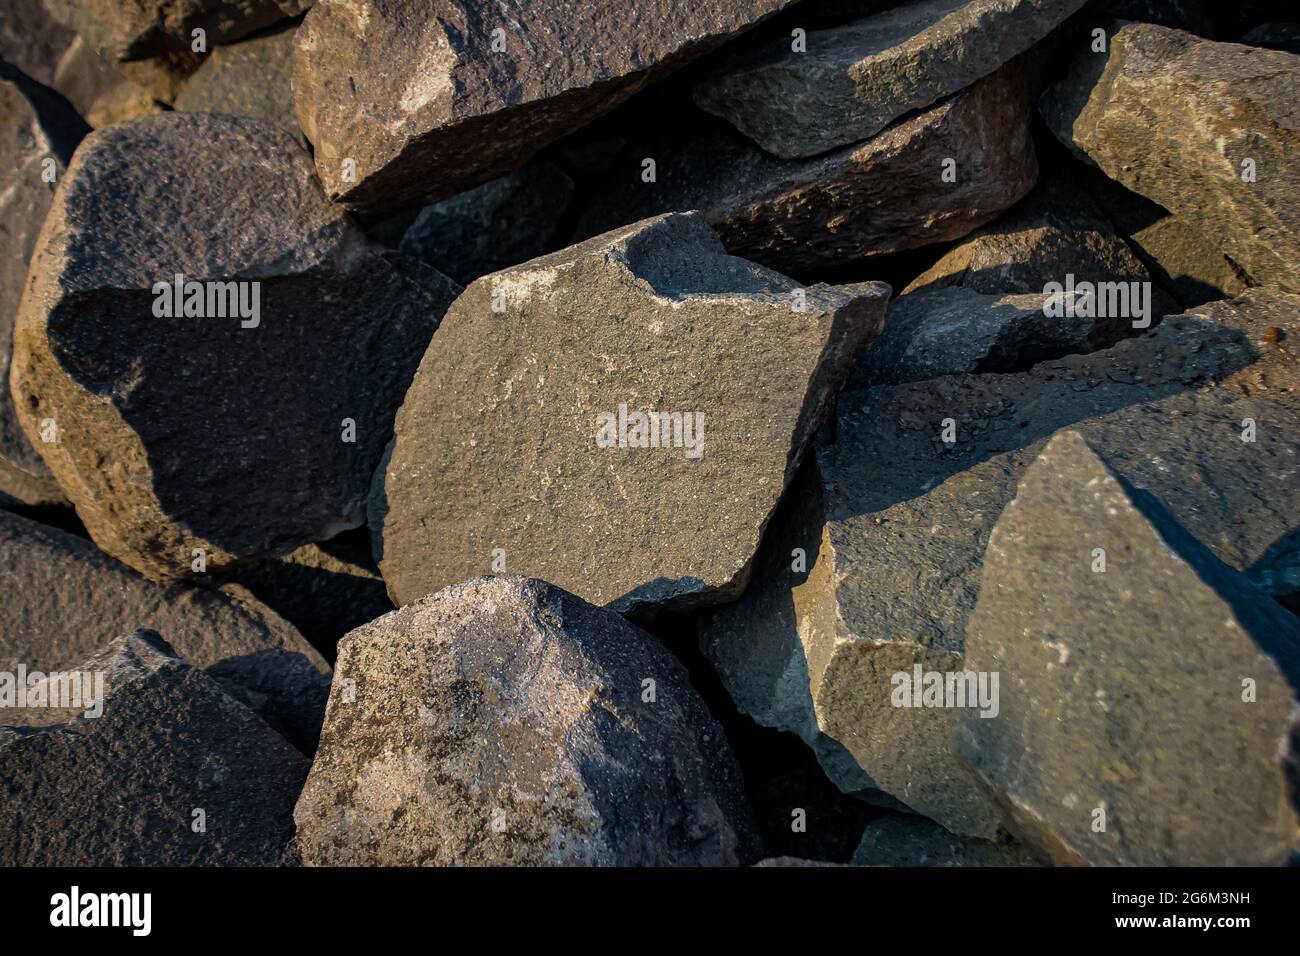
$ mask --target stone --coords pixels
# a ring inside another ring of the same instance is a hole
[[[1238,43],[1288,52],[1294,54],[1300,54],[1300,23],[1292,22],[1263,24],[1255,27],[1240,37]]]
[[[57,439],[38,448],[97,545],[139,572],[159,580],[190,577],[285,553],[364,523],[368,485],[390,436],[394,415],[437,322],[460,287],[428,266],[370,245],[353,222],[321,194],[306,153],[286,132],[263,121],[212,114],[170,113],[95,132],[82,144],[55,197],[31,266],[32,281],[16,326],[11,382],[23,427],[31,439],[47,418],[56,424]],[[188,318],[177,303],[177,275],[187,288]]]
[[[787,856],[765,858],[753,865],[758,868],[796,868],[843,867],[845,864]]]
[[[1019,60],[1014,62],[929,110],[895,124],[869,140],[811,159],[790,161],[773,158],[718,121],[699,130],[685,129],[670,139],[632,146],[618,174],[593,198],[577,229],[586,236],[640,218],[669,211],[702,210],[731,253],[793,274],[959,238],[991,220],[1026,195],[1036,182],[1037,166],[1029,133],[1030,89]],[[655,183],[643,182],[643,156],[656,159]],[[942,181],[947,168],[953,168],[956,182]]]
[[[962,758],[1002,807],[1010,828],[1057,863],[1126,866],[1228,866],[1285,864],[1300,841],[1300,803],[1293,789],[1300,732],[1300,622],[1187,533],[1149,491],[1136,489],[1108,467],[1078,432],[1066,430],[1054,436],[1027,470],[990,534],[976,609],[967,628],[967,667],[1005,675],[997,719],[964,716],[955,739]],[[1097,549],[1104,551],[1104,573],[1097,572]]]
[[[1300,109],[1293,94],[1300,82],[1300,59],[1292,54],[1200,39],[1190,34],[1150,24],[1128,24],[1110,34],[1107,54],[1082,54],[1064,79],[1045,94],[1040,109],[1056,136],[1112,179],[1162,205],[1221,243],[1226,253],[1257,282],[1300,291],[1300,191],[1293,158],[1300,140]]]
[[[43,85],[53,86],[54,73],[60,58],[75,38],[75,34],[52,18],[41,0],[7,0],[6,15],[0,19],[0,59],[7,62]]]
[[[85,115],[86,120],[90,126],[96,129],[164,112],[164,108],[141,87],[134,83],[124,82],[112,88],[97,98]]]
[[[917,0],[832,29],[806,34],[806,51],[793,51],[790,36],[738,55],[695,85],[694,100],[699,107],[727,120],[766,151],[784,159],[805,158],[872,137],[901,116],[927,107],[983,78],[1041,40],[1084,4],[1085,0]]]
[[[46,0],[46,6],[54,18],[81,35],[90,47],[107,58],[117,60],[136,60],[157,55],[192,50],[194,29],[203,29],[207,48],[233,41],[287,17],[299,16],[311,5],[311,0],[241,0],[237,5],[218,0]]]
[[[46,724],[42,721],[63,716],[61,711],[28,707],[21,727],[0,726],[0,830],[8,836],[0,845],[0,866],[271,866],[281,864],[293,835],[292,807],[309,769],[307,760],[253,713],[200,670],[181,660],[156,632],[139,630],[118,638],[75,670],[102,676],[104,691],[98,716],[80,716],[65,723]],[[2,710],[4,721],[22,712]]]
[[[756,859],[756,845],[736,766],[721,728],[691,686],[686,672],[663,646],[613,612],[597,608],[546,582],[510,576],[480,578],[444,589],[353,632],[342,641],[320,749],[294,814],[305,865],[735,865]]]
[[[523,4],[510,0],[468,4],[455,0],[319,0],[298,33],[294,85],[299,120],[314,149],[320,177],[330,198],[361,212],[376,213],[443,200],[520,167],[535,151],[609,111],[657,78],[680,67],[791,4],[794,0],[645,0],[631,18],[620,7],[596,7],[582,0],[556,0],[543,4]]]
[[[231,585],[221,590],[152,583],[110,558],[83,539],[15,514],[0,511],[0,578],[6,613],[0,620],[0,669],[12,672],[21,663],[30,671],[49,671],[75,666],[119,635],[141,627],[161,631],[185,659],[208,674],[309,754],[315,748],[328,690],[330,668],[294,627],[243,589]]]
[[[22,431],[7,384],[10,364],[13,327],[26,279],[29,261],[57,184],[72,153],[88,127],[59,94],[0,63],[0,166],[9,171],[8,185],[0,194],[0,335],[0,387],[0,424],[0,495],[20,504],[36,506],[65,503],[64,496],[41,458]]]
[[[208,58],[208,53],[197,53],[188,49],[145,59],[116,63],[116,67],[127,80],[136,84],[146,90],[152,98],[167,105],[172,105],[185,85]]]
[[[1028,850],[1015,843],[996,843],[984,840],[956,836],[930,820],[914,815],[891,814],[874,820],[866,829],[852,859],[853,866],[937,867],[1022,866],[1040,865]]]
[[[377,559],[391,596],[399,606],[474,574],[504,571],[544,578],[594,603],[625,611],[683,610],[732,599],[742,591],[764,526],[853,361],[880,328],[889,288],[882,283],[803,287],[786,277],[727,254],[698,213],[649,219],[477,281],[458,299],[433,339],[397,417],[390,458],[376,475],[369,515]]]
[[[274,123],[305,142],[295,114],[291,84],[293,64],[293,46],[296,26],[291,24],[268,33],[225,46],[216,47],[175,98],[174,108],[179,111],[196,112],[216,112],[260,118]]]
[[[509,175],[491,181],[452,198],[424,207],[406,232],[401,242],[401,251],[424,260],[462,284],[542,255],[556,230],[557,224],[573,196],[574,182],[555,165],[540,159]]]
[[[55,69],[52,86],[68,99],[77,110],[84,115],[101,96],[126,80],[118,64],[107,61],[97,53],[78,35],[65,49]]]
[[[1300,381],[1295,343],[1300,332],[1300,296],[1253,289],[1237,300],[1209,304],[1105,350],[1048,361],[1021,373],[952,376],[841,393],[835,416],[818,438],[805,486],[787,496],[764,541],[749,588],[740,602],[710,612],[701,623],[700,645],[740,709],[761,724],[796,733],[812,747],[833,781],[844,790],[876,801],[882,792],[960,835],[994,839],[1003,828],[1001,815],[957,763],[949,742],[956,715],[950,708],[894,706],[895,676],[963,671],[967,624],[980,591],[980,570],[990,529],[1046,440],[1063,427],[1076,429],[1135,483],[1155,495],[1224,562],[1276,597],[1300,591],[1300,500],[1292,487],[1300,456],[1300,412],[1293,398]]]

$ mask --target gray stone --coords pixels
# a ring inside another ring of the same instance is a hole
[[[633,147],[627,154],[632,159],[593,200],[578,227],[584,236],[639,218],[668,211],[703,210],[730,252],[788,272],[840,265],[852,260],[960,238],[1000,214],[1031,190],[1038,172],[1029,131],[1030,89],[1019,60],[1014,62],[925,112],[898,123],[866,141],[809,160],[781,160],[767,154],[720,122],[702,131],[684,130],[679,137]],[[642,157],[656,159],[656,182],[642,182]],[[943,182],[946,159],[955,161],[955,182]]]
[[[99,97],[124,81],[125,77],[118,64],[107,61],[93,50],[81,37],[77,36],[65,49],[55,69],[52,86],[68,99],[79,112],[85,114]]]
[[[594,607],[547,583],[513,576],[477,579],[442,590],[351,633],[342,641],[320,749],[294,814],[304,863],[312,865],[733,865],[753,860],[755,844],[737,769],[722,730],[689,683],[686,672],[663,646],[613,612]]]
[[[44,720],[64,718],[64,711],[30,707],[24,712],[0,709],[0,722],[18,716],[23,726],[0,726],[0,833],[0,866],[270,866],[280,864],[293,835],[292,807],[308,771],[308,761],[260,719],[201,671],[181,660],[157,633],[141,630],[119,638],[75,670],[103,676],[102,714],[49,725]]]
[[[893,814],[879,818],[868,825],[852,858],[853,866],[940,867],[1035,866],[1039,863],[1026,849],[1015,843],[990,841],[956,836],[934,822],[919,816]]]
[[[1041,111],[1057,137],[1116,181],[1157,202],[1221,243],[1228,255],[1256,281],[1300,291],[1300,187],[1294,156],[1300,137],[1300,108],[1293,93],[1300,84],[1300,57],[1287,53],[1203,40],[1183,32],[1149,24],[1128,24],[1110,34],[1107,54],[1083,53],[1063,80],[1044,95]]]
[[[813,860],[790,856],[764,858],[753,865],[759,868],[806,868],[841,867],[846,865],[832,862]]]
[[[771,154],[787,159],[808,157],[873,136],[900,117],[968,87],[1029,48],[1084,5],[1085,0],[918,0],[833,29],[806,34],[806,51],[795,51],[789,36],[737,56],[696,85],[693,99],[702,108],[727,120]]]
[[[881,283],[803,288],[784,276],[727,254],[698,213],[650,219],[477,281],[458,299],[432,341],[398,415],[390,461],[376,476],[369,519],[383,576],[399,606],[474,574],[500,570],[542,577],[594,603],[624,611],[670,607],[682,609],[733,599],[743,589],[763,527],[858,353],[879,331],[889,288]],[[635,415],[679,413],[679,418],[639,431],[646,444],[597,444],[606,440],[639,442]]]
[[[892,706],[895,674],[962,671],[967,624],[980,590],[979,573],[990,528],[1046,439],[1063,427],[1074,428],[1137,484],[1150,490],[1224,561],[1276,596],[1300,591],[1300,498],[1293,491],[1300,462],[1300,412],[1292,397],[1300,384],[1295,342],[1300,332],[1300,296],[1254,290],[1237,300],[1210,304],[1106,350],[1042,363],[1023,373],[954,376],[841,393],[835,417],[818,438],[814,467],[803,494],[790,493],[764,542],[752,583],[741,601],[713,612],[701,623],[701,645],[741,710],[760,723],[797,733],[815,749],[824,768],[841,789],[871,798],[881,790],[960,835],[994,837],[1001,820],[954,759],[949,743],[954,710]],[[1255,422],[1254,442],[1242,442],[1246,419]],[[955,431],[951,445],[941,440],[947,419]],[[796,547],[807,555],[804,569],[793,566]]]
[[[99,547],[150,577],[170,579],[196,574],[194,551],[202,550],[207,572],[290,551],[363,523],[369,481],[391,435],[392,419],[437,322],[459,287],[429,267],[370,245],[346,215],[322,196],[306,153],[287,133],[263,121],[212,114],[170,113],[95,132],[80,147],[56,195],[32,261],[32,282],[15,330],[11,385],[29,439],[47,418],[57,424],[57,438],[38,449]],[[238,314],[219,286],[208,285],[207,317],[163,317],[175,274],[195,283],[235,283],[246,308],[257,298],[258,315]]]
[[[63,53],[74,40],[75,34],[52,18],[41,0],[7,0],[5,16],[0,18],[0,58],[16,67],[37,81],[48,86],[53,84],[54,72]]]
[[[226,46],[218,46],[187,82],[175,100],[174,107],[178,111],[222,113],[266,119],[288,131],[305,143],[295,115],[292,90],[293,48],[296,25],[291,24],[275,31]]]
[[[1241,37],[1238,42],[1244,44],[1288,52],[1294,54],[1300,54],[1300,23],[1285,22],[1264,24],[1253,28]]]
[[[1300,622],[1187,534],[1148,491],[1135,489],[1108,468],[1077,432],[1065,431],[1054,437],[1028,469],[989,537],[978,602],[967,629],[966,667],[1002,675],[999,714],[988,720],[966,713],[956,737],[959,754],[1001,805],[1011,829],[1058,863],[1139,866],[1284,864],[1298,844],[1300,812],[1293,780],[1300,741]]]
[[[520,170],[423,209],[402,238],[401,251],[420,258],[462,284],[542,255],[574,193],[573,181],[555,165],[541,160],[528,164]]]
[[[299,120],[314,148],[319,174],[329,196],[367,214],[438,201],[516,169],[540,148],[608,111],[654,80],[690,61],[791,4],[794,0],[642,0],[632,17],[620,6],[594,6],[585,0],[552,0],[544,4],[502,0],[473,4],[450,0],[322,0],[310,11],[299,32],[294,81]],[[346,159],[355,161],[354,179],[347,179]]]
[[[0,586],[3,590],[5,613],[0,620],[0,669],[12,672],[21,663],[29,670],[55,670],[75,666],[117,636],[140,627],[161,631],[188,662],[202,669],[308,753],[314,748],[322,720],[330,670],[321,657],[292,625],[237,586],[219,590],[176,585],[167,587],[150,582],[102,553],[86,540],[7,512],[0,512]]]

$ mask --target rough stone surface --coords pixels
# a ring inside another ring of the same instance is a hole
[[[309,865],[733,865],[754,859],[754,845],[737,769],[723,734],[672,655],[649,636],[610,611],[598,609],[545,582],[516,577],[479,578],[441,591],[356,631],[342,641],[321,747],[294,815],[304,862]]]
[[[31,439],[46,418],[57,423],[58,440],[38,448],[98,546],[148,576],[165,579],[192,575],[196,548],[205,551],[208,572],[288,551],[363,523],[368,484],[391,433],[392,418],[436,323],[459,287],[424,264],[370,246],[355,225],[320,193],[306,153],[285,132],[262,121],[211,114],[170,113],[93,133],[81,146],[58,191],[33,257],[32,278],[15,330],[12,386],[24,429]],[[163,318],[154,313],[176,273],[189,281],[240,282],[246,304],[256,281],[261,310],[254,328],[240,315]]]
[[[7,0],[4,17],[0,17],[0,60],[6,61],[37,81],[48,86],[53,85],[54,73],[62,54],[74,40],[75,34],[51,17],[42,0]]]
[[[329,667],[296,629],[240,588],[221,590],[154,584],[108,557],[85,540],[8,512],[0,512],[0,581],[6,614],[0,620],[0,669],[12,672],[20,662],[30,670],[53,670],[74,666],[118,635],[140,627],[161,631],[191,664],[204,670],[309,753],[316,743],[328,688]]]
[[[126,78],[147,90],[153,98],[167,105],[172,105],[185,85],[208,58],[208,52],[196,53],[188,49],[142,60],[117,63],[116,66]]]
[[[0,310],[0,494],[25,505],[59,504],[65,500],[48,469],[21,430],[7,384],[10,365],[13,328],[27,274],[28,264],[56,186],[73,151],[87,129],[83,121],[60,96],[19,73],[0,67],[0,166],[8,171],[6,188],[0,192]]]
[[[808,490],[791,494],[773,522],[749,589],[739,602],[713,612],[701,625],[701,645],[740,708],[762,724],[796,732],[813,747],[833,780],[847,792],[884,791],[959,834],[990,837],[998,830],[989,803],[972,789],[948,746],[954,710],[891,706],[892,676],[922,663],[925,671],[961,671],[967,623],[979,593],[979,572],[990,528],[1046,439],[1062,427],[1074,428],[1133,481],[1155,495],[1224,561],[1276,596],[1300,591],[1300,498],[1293,491],[1300,460],[1300,365],[1295,344],[1300,333],[1300,296],[1254,290],[1235,301],[1210,304],[1106,350],[1045,362],[1024,373],[956,376],[841,393],[836,417],[819,437]],[[1242,442],[1244,419],[1256,422],[1255,443]],[[806,552],[806,570],[791,569],[795,547]],[[955,443],[942,441],[945,418],[953,420]]]
[[[174,108],[179,111],[196,112],[216,112],[260,118],[274,123],[305,142],[296,118],[291,87],[295,25],[290,25],[267,34],[226,46],[217,47],[188,81],[175,99]]]
[[[1300,146],[1300,107],[1293,92],[1300,86],[1300,59],[1293,54],[1203,40],[1183,32],[1149,24],[1127,24],[1110,35],[1107,55],[1083,53],[1066,78],[1045,94],[1041,111],[1057,136],[1115,180],[1158,203],[1222,243],[1226,253],[1256,281],[1300,291],[1300,183],[1294,158]],[[1243,181],[1245,161],[1254,162],[1254,181]]]
[[[805,52],[793,51],[790,37],[779,38],[759,49],[740,54],[695,86],[694,100],[700,107],[725,119],[767,151],[786,160],[807,157],[871,137],[902,116],[966,88],[1031,47],[1084,5],[1085,0],[918,0],[830,30],[807,33]]]
[[[124,81],[125,77],[118,64],[109,62],[95,52],[81,37],[77,36],[63,53],[55,70],[52,86],[70,101],[82,114],[86,113],[100,96]]]
[[[1030,92],[1020,61],[1015,61],[955,96],[864,141],[812,159],[791,161],[773,158],[718,121],[702,130],[684,130],[678,139],[634,146],[609,186],[594,198],[578,229],[585,236],[645,216],[671,211],[703,210],[730,252],[788,272],[843,264],[855,259],[956,239],[993,219],[1030,191],[1038,172],[1029,130]],[[642,156],[656,159],[656,183],[642,182]],[[956,182],[942,182],[946,158],[956,162]]]
[[[793,0],[646,0],[631,16],[625,6],[592,4],[584,0],[556,0],[543,4],[520,0],[497,0],[473,4],[456,0],[320,0],[308,15],[298,35],[294,82],[299,121],[314,147],[319,174],[330,196],[367,213],[442,200],[519,167],[536,150],[610,110],[657,77],[679,67],[790,4]],[[344,159],[355,159],[355,181],[345,181]]]
[[[489,569],[542,577],[595,603],[623,610],[698,606],[732,599],[743,589],[761,532],[857,354],[879,331],[889,288],[881,283],[804,288],[780,274],[727,255],[701,216],[686,213],[647,220],[473,283],[457,301],[435,336],[397,417],[395,443],[386,468],[376,475],[369,521],[384,578],[397,605]],[[600,446],[602,415],[616,416],[682,412],[680,438],[665,422],[659,443]]]
[[[491,181],[466,192],[423,208],[402,239],[401,251],[424,260],[462,284],[541,255],[555,231],[556,224],[571,200],[575,186],[570,178],[555,165],[540,159],[509,175]]]
[[[1149,493],[1124,484],[1076,432],[1064,431],[1052,439],[1032,464],[990,535],[976,609],[967,629],[967,667],[1002,674],[1000,713],[994,720],[965,716],[956,737],[961,756],[998,800],[1012,829],[1058,863],[1139,866],[1284,864],[1300,841],[1300,803],[1293,789],[1300,730],[1300,622],[1189,536]],[[1096,571],[1096,547],[1105,552],[1105,572]],[[1104,829],[1094,825],[1098,807],[1104,811]]]
[[[1000,843],[956,836],[937,824],[922,817],[896,814],[879,818],[869,824],[852,859],[852,865],[864,866],[943,867],[998,866],[1036,866],[1039,862],[1023,847],[1014,843]]]
[[[119,638],[75,670],[102,673],[105,690],[101,716],[42,726],[63,712],[28,707],[21,727],[0,726],[0,833],[0,866],[166,866],[211,865],[264,866],[280,864],[293,834],[292,807],[308,771],[308,761],[260,719],[202,672],[180,659],[157,633],[141,630]],[[196,810],[203,810],[204,832],[195,832]],[[3,723],[22,712],[0,711]]]
[[[91,48],[111,59],[132,60],[192,49],[192,30],[204,29],[208,48],[233,41],[285,18],[299,15],[311,5],[310,0],[146,0],[46,0],[47,9],[58,20],[82,36]]]
[[[164,108],[143,88],[131,82],[123,82],[100,95],[85,114],[86,120],[91,127],[97,129],[163,112]]]

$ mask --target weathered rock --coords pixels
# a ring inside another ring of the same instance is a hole
[[[547,161],[534,161],[515,173],[490,181],[467,192],[424,208],[404,235],[400,250],[424,260],[462,284],[541,255],[556,229],[557,222],[573,195],[574,183],[565,173]]]
[[[979,592],[979,572],[990,528],[1046,439],[1063,427],[1075,428],[1134,481],[1166,502],[1178,519],[1228,563],[1274,595],[1300,591],[1300,498],[1294,494],[1294,475],[1300,459],[1299,363],[1294,344],[1300,332],[1300,296],[1254,290],[1235,301],[1210,304],[1188,315],[1167,317],[1154,331],[1099,352],[1046,362],[1024,373],[956,376],[841,393],[835,418],[818,439],[810,490],[790,495],[771,525],[750,588],[739,602],[712,612],[701,625],[701,645],[740,708],[760,723],[796,732],[816,750],[824,768],[841,789],[871,797],[880,789],[957,833],[991,838],[999,828],[991,807],[970,785],[948,746],[955,710],[893,706],[894,675],[962,671],[967,624]],[[1243,442],[1248,420],[1254,423],[1253,442]],[[797,547],[807,556],[802,567],[791,554]],[[946,425],[955,441],[943,442]]]
[[[202,672],[180,659],[157,633],[141,630],[115,640],[100,653],[74,668],[81,673],[102,675],[104,692],[100,716],[82,716],[65,724],[44,725],[45,718],[61,718],[64,712],[28,707],[19,728],[0,726],[0,819],[0,866],[211,865],[269,866],[279,864],[293,835],[292,807],[309,769],[307,760],[261,720]],[[21,713],[0,709],[0,722]]]
[[[1284,51],[1294,54],[1300,54],[1300,22],[1277,23],[1263,24],[1252,29],[1242,36],[1238,42],[1249,45]]]
[[[753,860],[754,842],[737,769],[723,734],[674,658],[655,640],[610,611],[598,609],[547,583],[512,576],[474,580],[442,590],[351,633],[342,641],[321,746],[295,813],[304,864],[315,865],[732,865]]]
[[[592,602],[623,610],[700,606],[732,599],[743,589],[763,527],[857,354],[879,331],[889,288],[881,283],[803,288],[786,277],[727,254],[700,215],[688,213],[647,220],[473,283],[456,302],[429,347],[395,422],[396,437],[387,466],[376,474],[369,519],[381,570],[395,603],[403,605],[441,587],[489,570],[540,576]]]
[[[54,73],[62,54],[74,40],[75,34],[52,18],[41,0],[7,0],[5,16],[0,18],[0,59],[9,63],[37,81],[48,86],[53,85]]]
[[[1084,53],[1063,80],[1044,95],[1041,111],[1057,137],[1117,181],[1155,201],[1222,243],[1227,254],[1257,281],[1300,291],[1300,183],[1293,157],[1300,146],[1300,110],[1293,92],[1300,84],[1300,59],[1292,54],[1202,40],[1184,32],[1147,24],[1128,24],[1110,35],[1107,54]]]
[[[1039,864],[1028,851],[1014,843],[1000,843],[956,836],[937,824],[919,816],[894,814],[877,819],[869,824],[852,859],[854,865],[865,866],[944,867],[997,866],[1034,866]]]
[[[967,629],[966,665],[977,672],[1001,672],[1001,708],[995,720],[965,717],[955,738],[963,759],[996,797],[1014,831],[1058,863],[1106,865],[1252,865],[1285,863],[1300,840],[1300,804],[1293,788],[1300,732],[1300,622],[1189,536],[1150,493],[1124,484],[1076,432],[1066,431],[1053,438],[1025,474],[990,535],[976,609]]]
[[[56,504],[65,500],[53,477],[22,431],[7,385],[14,323],[25,282],[29,261],[41,226],[50,207],[52,194],[77,143],[87,130],[85,123],[59,95],[0,63],[0,166],[9,172],[5,190],[0,190],[0,323],[0,494],[25,505]]]
[[[182,656],[220,682],[308,753],[315,747],[328,691],[329,667],[296,629],[239,587],[216,590],[179,586],[164,587],[144,579],[102,553],[86,540],[7,512],[0,512],[0,584],[6,614],[0,620],[0,669],[12,672],[20,662],[30,670],[55,670],[74,666],[118,635],[141,627],[162,631]]]
[[[96,132],[82,144],[58,191],[38,244],[14,337],[12,384],[22,424],[31,438],[47,418],[57,426],[57,439],[38,448],[99,547],[150,577],[168,579],[192,575],[198,549],[209,571],[288,551],[363,523],[368,482],[391,435],[392,420],[424,347],[459,286],[422,264],[369,245],[355,225],[320,193],[306,152],[285,132],[263,121],[212,114],[171,113]],[[173,314],[175,275],[208,291],[189,300],[210,317]]]
[[[594,201],[579,225],[579,233],[586,236],[644,216],[670,211],[703,210],[730,252],[778,269],[795,272],[959,238],[989,221],[1023,197],[1033,186],[1038,170],[1028,129],[1031,110],[1028,85],[1019,61],[1014,62],[933,108],[897,124],[865,142],[812,159],[791,161],[773,158],[718,121],[701,131],[683,130],[678,139],[632,147],[620,172]],[[656,160],[656,182],[643,182],[643,156]],[[955,182],[944,182],[945,160],[955,162]]]
[[[291,85],[293,64],[293,47],[296,25],[292,24],[269,33],[226,46],[217,47],[188,81],[175,99],[174,108],[179,111],[216,112],[260,118],[274,123],[305,142],[296,118]]]
[[[146,90],[134,83],[124,82],[110,89],[96,99],[84,117],[90,126],[97,129],[163,112],[164,108],[150,96]]]
[[[541,147],[603,114],[658,77],[679,67],[790,4],[794,0],[647,0],[632,18],[620,7],[596,7],[582,0],[556,0],[543,4],[506,0],[474,5],[455,0],[320,0],[308,15],[298,35],[294,82],[299,121],[315,149],[318,171],[329,195],[360,211],[375,212],[438,201],[516,169]]]
[[[1085,0],[918,0],[833,29],[806,34],[806,50],[795,51],[789,36],[737,56],[695,85],[694,100],[702,109],[724,118],[770,153],[786,159],[808,157],[869,138],[900,117],[968,87],[1029,48],[1084,5]]]
[[[172,105],[184,86],[208,58],[208,53],[197,53],[188,49],[142,60],[136,60],[114,64],[126,79],[144,88],[151,97],[167,105]]]
[[[112,60],[133,60],[192,49],[194,29],[204,29],[207,48],[233,41],[285,18],[300,15],[311,5],[311,0],[241,0],[233,4],[225,0],[46,0],[46,6],[53,16],[82,36],[90,47]]]
[[[118,64],[107,61],[93,50],[79,35],[65,49],[55,69],[52,86],[65,97],[84,115],[99,97],[121,83],[126,79]]]

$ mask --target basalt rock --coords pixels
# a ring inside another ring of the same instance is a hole
[[[31,279],[15,331],[12,385],[24,431],[35,440],[44,421],[58,436],[38,448],[98,546],[148,576],[167,580],[219,570],[253,559],[281,554],[363,523],[368,483],[391,435],[392,418],[440,317],[459,287],[429,267],[370,245],[344,213],[324,200],[305,152],[288,133],[262,121],[211,114],[171,113],[96,132],[83,143],[62,182],[33,256]]]
[[[622,610],[684,609],[733,599],[743,589],[760,534],[854,359],[879,330],[889,288],[881,283],[803,287],[779,274],[726,254],[702,217],[686,213],[648,220],[474,282],[456,302],[435,336],[399,412],[391,457],[376,475],[369,518],[381,570],[395,603],[402,605],[456,581],[493,570],[542,577],[594,603]]]
[[[293,64],[293,48],[296,26],[291,24],[269,33],[226,46],[217,47],[188,81],[175,100],[174,109],[188,112],[215,112],[259,118],[274,123],[305,142],[296,118],[291,85]]]
[[[294,814],[304,863],[311,865],[730,865],[752,861],[755,848],[739,775],[723,734],[670,652],[622,618],[541,581],[500,576],[477,579],[442,590],[351,633],[342,641],[321,746]]]

